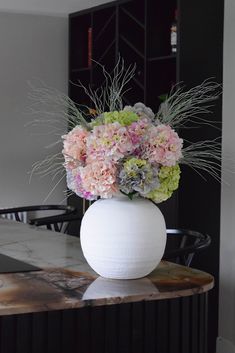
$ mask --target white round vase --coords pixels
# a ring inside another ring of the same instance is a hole
[[[158,207],[148,200],[141,198],[134,198],[131,200],[124,195],[108,199],[101,199],[92,204],[88,209],[85,214],[82,221],[80,234],[83,253],[88,263],[100,276],[115,279],[134,279],[144,277],[154,270],[161,260],[163,255],[166,243],[166,227],[164,218]]]

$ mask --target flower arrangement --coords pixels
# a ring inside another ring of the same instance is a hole
[[[212,100],[217,99],[220,93],[219,85],[208,80],[186,92],[180,85],[173,88],[159,108],[156,114],[142,103],[124,106],[122,98],[126,84],[133,77],[135,68],[131,66],[125,69],[124,62],[119,60],[112,76],[102,67],[105,79],[104,86],[99,90],[93,91],[79,83],[80,87],[84,89],[93,104],[93,108],[77,106],[69,97],[56,92],[57,100],[53,99],[53,103],[63,106],[62,116],[69,122],[69,132],[62,136],[63,147],[61,155],[47,157],[43,162],[37,162],[34,166],[34,170],[44,173],[59,174],[63,165],[67,181],[68,188],[77,195],[88,200],[95,200],[99,198],[110,198],[121,192],[131,198],[136,195],[149,199],[156,203],[162,202],[168,199],[179,186],[180,174],[180,165],[185,164],[199,171],[206,171],[215,178],[219,179],[218,173],[220,161],[220,146],[216,140],[191,143],[185,142],[178,134],[179,129],[186,127],[188,123],[211,124],[210,122],[201,118],[201,114],[207,113]],[[35,91],[32,97],[35,101],[50,101],[55,94],[49,88],[42,88]]]
[[[157,203],[164,201],[169,198],[178,187],[180,175],[179,163],[182,156],[183,141],[169,125],[159,123],[155,124],[153,111],[140,102],[132,106],[126,106],[120,111],[104,112],[89,123],[89,130],[80,125],[75,126],[69,133],[63,136],[63,153],[65,161],[64,165],[66,170],[68,188],[84,199],[94,200],[98,198],[109,198],[115,195],[119,191],[131,197],[135,194],[152,200]]]

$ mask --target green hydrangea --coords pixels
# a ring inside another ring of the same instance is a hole
[[[103,125],[104,123],[104,118],[103,114],[102,114],[98,116],[93,120],[89,123],[90,127],[92,128],[96,126]]]
[[[160,184],[160,186],[149,193],[148,192],[147,197],[156,203],[159,203],[165,201],[172,196],[172,193],[177,189],[178,189],[180,177],[180,169],[179,165],[176,165],[172,167],[163,166],[160,168],[158,176]]]
[[[111,112],[107,112],[103,113],[104,119],[104,123],[107,124],[117,122],[121,124],[122,126],[126,126],[130,125],[134,122],[139,120],[139,116],[135,113],[131,111],[115,111]]]

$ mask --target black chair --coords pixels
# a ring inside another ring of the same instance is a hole
[[[190,265],[195,254],[207,248],[211,244],[211,239],[209,235],[205,235],[196,231],[183,229],[167,229],[167,243],[163,259],[167,260],[187,266],[191,266]]]
[[[5,218],[10,219],[21,222],[28,223],[32,225],[37,225],[37,222],[42,219],[47,219],[47,223],[45,224],[47,229],[51,229],[62,232],[63,231],[61,222],[59,222],[60,218],[59,217],[57,225],[54,217],[71,216],[76,213],[76,208],[71,206],[65,205],[37,205],[35,206],[24,206],[16,207],[12,208],[0,209],[0,218]],[[48,212],[52,212],[52,216],[48,216]],[[49,221],[52,217],[52,222],[50,225]],[[39,216],[40,213],[40,218]]]
[[[209,235],[205,235],[196,231],[183,229],[167,229],[167,242],[165,252],[163,256],[163,260],[166,260],[190,267],[192,261],[195,254],[207,248],[211,244],[211,239]],[[68,214],[42,218],[34,219],[32,223],[36,226],[45,226],[49,229],[73,235],[79,236],[79,230],[82,219],[82,216],[75,213],[72,214]],[[74,232],[70,230],[76,221],[76,234],[72,233]],[[66,222],[66,227],[58,227],[58,224],[65,224]]]
[[[58,215],[40,218],[34,219],[30,221],[30,224],[40,227],[44,226],[48,229],[53,231],[65,233],[66,234],[79,236],[80,228],[82,217],[83,216],[78,215],[75,210],[75,212],[67,214]],[[71,229],[74,224],[76,224],[76,235]]]

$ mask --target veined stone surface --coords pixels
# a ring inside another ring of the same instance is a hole
[[[91,306],[107,305],[132,302],[143,300],[157,300],[182,297],[205,292],[212,288],[214,281],[212,276],[199,270],[167,262],[161,262],[151,274],[144,278],[133,280],[112,280],[99,277],[87,264],[82,254],[79,238],[45,230],[37,229],[21,223],[7,220],[0,220],[0,253],[4,254],[40,267],[40,271],[0,274],[0,315],[37,312]]]

